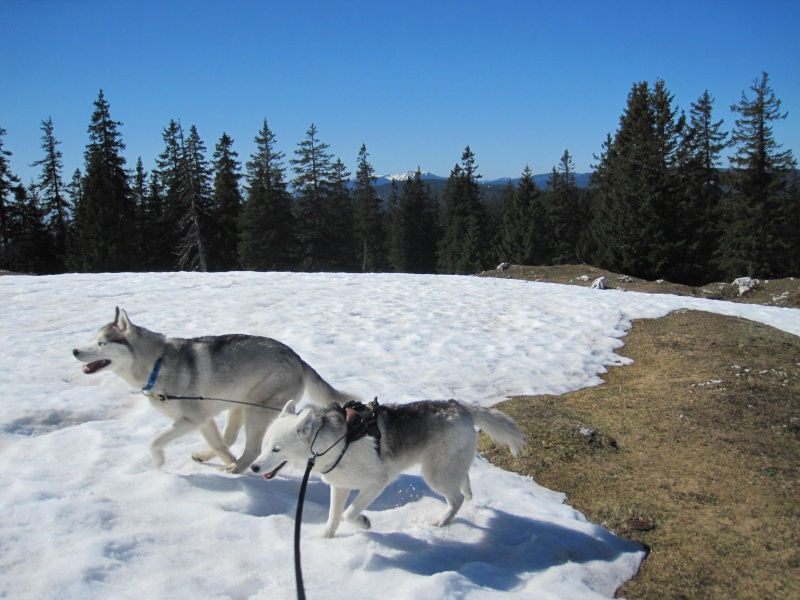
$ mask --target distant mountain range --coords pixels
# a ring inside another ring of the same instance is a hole
[[[379,176],[374,186],[379,197],[383,202],[387,201],[391,193],[391,182],[396,182],[400,194],[403,184],[407,180],[414,177],[416,171],[408,171],[403,173]],[[483,190],[484,200],[487,204],[492,204],[500,200],[504,189],[510,179],[515,186],[519,183],[520,177],[515,178],[504,178],[487,181],[478,180]],[[421,177],[430,188],[434,195],[441,200],[442,195],[448,178],[436,175],[429,172],[421,172]],[[579,188],[588,188],[591,173],[575,173],[576,183]],[[539,188],[545,190],[550,173],[533,176],[534,180]]]
[[[376,187],[390,185],[394,181],[400,184],[409,179],[414,177],[416,171],[405,171],[407,172],[379,176],[375,184]],[[521,178],[516,178],[503,178],[492,180],[479,180],[479,183],[484,186],[505,186],[510,179],[516,186]],[[591,173],[575,173],[576,183],[579,188],[587,188],[589,184],[589,180]],[[426,171],[421,173],[422,179],[428,182],[437,181],[445,181],[449,178],[433,174]],[[534,175],[534,180],[541,189],[545,189],[547,182],[550,177],[550,173]]]
[[[417,171],[407,171],[403,173],[397,173],[390,175],[380,175],[374,183],[375,190],[383,203],[387,202],[392,192],[392,182],[396,183],[398,194],[403,192],[403,183],[414,177]],[[519,184],[520,177],[496,179],[489,181],[477,180],[483,191],[483,201],[490,206],[499,202],[503,195],[503,190],[510,180],[515,185]],[[441,201],[448,178],[422,170],[422,178],[437,198]],[[588,188],[590,173],[575,173],[575,182],[579,188]],[[547,181],[550,177],[550,173],[545,173],[541,175],[534,175],[533,179],[543,191],[547,186]],[[350,180],[349,187],[353,187],[355,183]]]

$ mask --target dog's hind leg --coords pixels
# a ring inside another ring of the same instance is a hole
[[[473,498],[471,487],[470,479],[468,473],[462,482],[460,487],[461,491],[464,496],[465,501],[469,501]]]
[[[237,461],[224,442],[217,426],[215,422],[212,418],[199,427],[199,429],[204,438],[216,455],[224,462],[226,466]]]
[[[259,407],[249,411],[246,415],[245,424],[245,447],[242,455],[235,461],[235,465],[229,465],[226,469],[235,474],[239,474],[246,470],[258,457],[261,453],[263,440],[266,430],[268,426],[274,418],[273,415],[266,412],[261,409],[262,413],[254,413],[253,410],[258,410],[262,407]]]
[[[176,421],[168,428],[153,438],[150,443],[150,450],[154,467],[161,467],[164,463],[164,447],[172,441],[187,434],[196,428],[195,424],[185,419],[181,419]]]
[[[236,441],[243,422],[243,411],[242,407],[235,407],[228,410],[226,418],[225,426],[223,430],[222,437],[223,444],[228,447],[232,446]],[[217,454],[214,450],[210,448],[204,451],[196,453],[192,455],[193,460],[200,462],[204,462],[212,459]]]
[[[439,469],[428,466],[423,466],[423,476],[425,480],[434,491],[444,496],[448,507],[444,514],[437,520],[433,522],[434,526],[442,527],[450,523],[462,505],[466,496],[471,497],[471,490],[469,484],[468,473],[469,463],[460,468],[457,464],[448,465],[444,468]],[[465,474],[459,477],[459,471]]]
[[[328,519],[324,533],[324,537],[329,538],[333,538],[338,527],[346,501],[350,493],[350,489],[331,486],[330,499],[330,505]]]

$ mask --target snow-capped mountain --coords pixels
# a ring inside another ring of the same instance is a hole
[[[413,178],[416,174],[416,170],[410,170],[405,172],[401,173],[378,176],[378,179],[375,185],[379,185],[390,184],[393,180],[400,183]],[[447,178],[436,175],[426,171],[420,173],[423,180],[446,180]]]

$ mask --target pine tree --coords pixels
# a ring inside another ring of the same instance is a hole
[[[767,73],[763,73],[760,80],[755,79],[750,89],[756,96],[751,100],[743,93],[739,103],[730,108],[741,116],[736,119],[731,141],[737,152],[730,157],[732,193],[727,197],[722,210],[724,224],[717,255],[723,272],[730,277],[744,276],[777,277],[791,274],[798,268],[797,255],[798,200],[795,168],[797,164],[790,149],[783,151],[774,138],[772,123],[788,118],[780,109],[781,103],[769,86]]]
[[[12,216],[13,208],[17,201],[18,190],[21,186],[19,178],[11,172],[9,159],[13,154],[9,151],[5,150],[3,137],[8,132],[0,126],[0,269],[11,270],[12,256],[13,251],[12,246],[14,220]]]
[[[438,269],[442,274],[469,274],[484,270],[488,261],[488,243],[487,218],[478,181],[481,177],[477,172],[474,155],[468,145],[461,157],[461,165],[456,165],[450,175],[443,194],[442,215],[442,237],[439,244]]]
[[[62,152],[58,149],[59,141],[55,138],[52,117],[42,122],[42,148],[45,153],[45,157],[35,162],[30,166],[42,168],[40,176],[36,187],[41,199],[46,234],[51,238],[53,253],[53,261],[47,270],[54,273],[64,272],[66,268],[67,242],[72,216],[72,208],[64,192],[62,178]]]
[[[208,270],[207,240],[209,236],[210,222],[210,199],[211,195],[210,178],[210,169],[205,158],[205,147],[194,125],[191,125],[188,137],[184,138],[182,128],[179,135],[182,157],[179,175],[179,199],[182,210],[180,230],[176,252],[178,257],[177,268],[181,270],[198,270],[204,272]]]
[[[306,134],[306,138],[300,142],[290,163],[295,174],[292,185],[296,198],[297,237],[300,263],[300,269],[307,271],[325,271],[332,270],[337,262],[335,255],[339,238],[338,233],[334,230],[337,219],[332,203],[333,155],[328,152],[329,146],[318,139],[316,126],[312,124]]]
[[[684,227],[681,237],[685,241],[684,264],[684,280],[697,285],[716,280],[718,275],[713,259],[720,232],[718,214],[720,200],[723,194],[721,183],[720,156],[726,145],[727,132],[721,131],[722,120],[715,122],[712,116],[714,100],[706,90],[696,103],[692,103],[689,123],[682,142],[680,171],[683,188],[681,195],[685,203],[680,207],[681,218],[675,221]]]
[[[534,180],[531,168],[527,164],[517,187],[510,181],[505,189],[501,203],[500,220],[500,241],[499,256],[502,261],[522,265],[531,265],[540,261],[541,257],[535,257],[534,237],[541,234],[543,223],[541,219],[534,219],[534,203],[540,195],[540,191]]]
[[[354,221],[354,209],[349,187],[350,175],[341,159],[336,158],[332,166],[330,184],[330,196],[329,200],[331,219],[329,226],[329,241],[330,251],[325,270],[346,272],[361,271],[363,263],[357,264],[357,248],[352,244],[355,238]]]
[[[136,263],[139,270],[146,271],[150,266],[150,262],[146,250],[148,240],[150,233],[149,195],[148,184],[148,173],[145,171],[142,158],[138,157],[133,177],[132,186],[131,190],[135,208],[135,221],[136,225],[135,238],[135,244],[138,256]]]
[[[285,179],[284,154],[275,149],[275,135],[269,128],[266,118],[262,128],[255,138],[256,150],[246,164],[246,198],[241,211],[239,230],[239,254],[242,267],[246,269],[278,271],[291,270],[296,263],[295,223],[292,198],[288,191]]]
[[[421,172],[418,168],[414,175],[406,180],[403,185],[402,195],[398,194],[397,185],[393,179],[387,216],[387,225],[389,244],[389,260],[392,270],[396,272],[416,273],[423,274],[436,272],[438,232],[437,219],[437,203],[428,185],[423,181]]]
[[[151,270],[161,271],[170,270],[175,267],[175,240],[179,239],[184,208],[180,195],[181,185],[181,173],[183,157],[183,149],[181,144],[182,128],[173,118],[162,132],[165,148],[156,160],[156,167],[151,177],[150,209],[148,223],[151,234],[149,238],[147,264]]]
[[[73,217],[71,221],[67,239],[66,267],[73,270],[78,262],[76,258],[78,253],[77,249],[78,245],[75,222],[80,222],[80,216],[83,204],[83,176],[80,169],[76,169],[69,183],[65,184],[65,190],[72,208]]]
[[[387,240],[387,258],[389,269],[393,272],[406,272],[406,263],[403,228],[404,224],[402,218],[400,207],[400,196],[397,181],[392,179],[390,185],[390,191],[384,215],[384,228],[386,232]]]
[[[580,232],[585,226],[587,217],[585,204],[583,200],[581,191],[577,186],[572,158],[566,149],[558,166],[553,168],[547,183],[546,191],[549,193],[547,221],[549,225],[551,254],[550,261],[554,264],[571,264],[578,261],[577,250]]]
[[[213,206],[213,214],[214,230],[212,235],[213,243],[211,251],[212,268],[219,270],[233,270],[239,267],[238,252],[238,230],[242,201],[239,182],[242,177],[237,153],[232,149],[233,140],[224,132],[215,148],[213,164],[214,177]]]
[[[613,140],[606,143],[591,184],[595,187],[591,230],[593,251],[592,262],[604,268],[646,278],[664,277],[665,272],[680,273],[675,264],[679,241],[672,238],[675,205],[680,201],[677,170],[680,138],[686,119],[672,108],[672,97],[660,79],[651,90],[647,82],[636,83],[629,95],[627,107],[620,120],[620,126]]]
[[[78,270],[91,272],[127,270],[134,267],[135,251],[130,233],[135,227],[134,215],[135,211],[123,154],[125,147],[118,129],[122,124],[111,119],[110,106],[101,90],[94,104],[95,108],[88,130],[90,139],[85,152],[85,173],[82,185],[83,192],[81,210],[75,214],[76,245],[72,257]]]
[[[386,261],[385,239],[382,223],[381,203],[374,186],[377,179],[374,174],[374,169],[368,161],[366,146],[362,144],[358,157],[357,168],[354,189],[354,226],[357,258],[363,272],[375,272],[384,270]]]

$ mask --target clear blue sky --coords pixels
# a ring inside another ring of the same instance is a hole
[[[125,156],[131,169],[140,155],[149,171],[163,148],[162,131],[172,118],[196,127],[210,154],[223,131],[229,134],[243,164],[255,147],[253,141],[265,117],[288,161],[313,122],[320,138],[353,171],[362,142],[378,175],[418,168],[446,177],[469,144],[485,180],[519,175],[527,163],[535,173],[548,173],[568,148],[579,172],[588,171],[607,134],[615,132],[633,83],[663,79],[677,106],[686,110],[708,89],[715,99],[715,115],[731,131],[735,117],[729,109],[765,70],[788,118],[774,128],[777,141],[800,155],[800,0],[547,1],[519,0],[401,1],[152,0],[48,1],[0,0],[0,127],[6,128],[5,149],[12,152],[11,168],[26,184],[39,173],[28,165],[42,156],[40,122],[51,116],[63,155],[65,181],[83,164],[87,128],[99,90],[103,89],[127,147]]]

